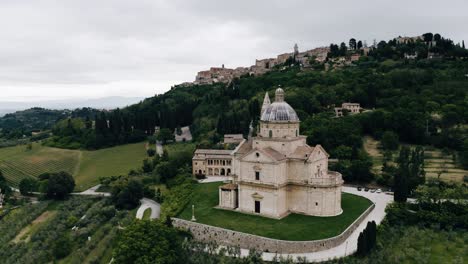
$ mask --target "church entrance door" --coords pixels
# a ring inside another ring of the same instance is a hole
[[[260,213],[260,201],[255,201],[255,213]]]

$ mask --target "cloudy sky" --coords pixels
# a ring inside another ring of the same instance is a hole
[[[437,32],[458,42],[464,39],[468,41],[468,2],[464,0],[433,1],[410,0],[312,1],[248,0],[223,1],[217,0],[125,0],[54,0],[0,0],[0,101],[27,101],[72,98],[95,98],[111,96],[149,96],[166,91],[174,84],[193,80],[197,71],[224,64],[228,67],[247,66],[253,64],[256,58],[270,57],[280,53],[291,51],[294,43],[298,43],[300,50],[345,41],[352,37],[370,42],[374,39],[389,39],[399,35],[414,36],[430,31]]]

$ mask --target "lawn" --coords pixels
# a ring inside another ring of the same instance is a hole
[[[4,148],[0,148],[0,169],[11,185],[17,187],[22,178],[35,177],[46,172],[54,172],[65,171],[73,175],[75,179],[77,191],[84,190],[99,183],[99,177],[127,174],[132,169],[136,169],[140,167],[144,158],[146,157],[146,152],[143,143],[128,144],[115,147],[92,151],[71,150],[47,147],[34,143],[31,151],[27,150],[25,146],[19,146]]]
[[[341,233],[360,215],[371,205],[371,202],[365,198],[351,194],[343,193],[342,200],[342,207],[344,212],[341,215],[333,217],[318,217],[292,214],[280,220],[273,219],[213,208],[218,204],[218,186],[223,183],[218,183],[196,184],[192,200],[186,207],[178,217],[183,219],[190,220],[192,214],[191,205],[195,204],[195,215],[197,222],[210,225],[243,232],[277,239],[302,241],[323,239],[335,236]]]

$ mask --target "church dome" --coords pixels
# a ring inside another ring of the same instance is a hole
[[[275,101],[267,106],[262,113],[260,120],[268,122],[299,122],[299,119],[295,111],[288,103],[284,101],[284,92],[282,88],[278,88],[275,93]]]

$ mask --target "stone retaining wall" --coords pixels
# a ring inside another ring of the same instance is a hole
[[[238,246],[245,249],[254,249],[265,252],[282,253],[305,253],[321,251],[335,247],[341,244],[347,239],[374,208],[376,204],[372,204],[369,208],[358,217],[344,232],[337,236],[330,238],[320,240],[306,241],[290,241],[273,239],[245,233],[212,226],[198,223],[177,218],[172,218],[173,226],[190,231],[193,235],[195,240],[205,242],[211,242],[213,241],[220,245],[233,246]]]

